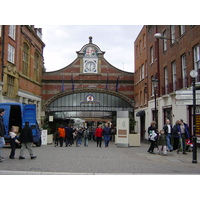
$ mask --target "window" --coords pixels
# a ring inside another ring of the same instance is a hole
[[[141,77],[140,75],[142,81],[143,78],[144,80],[144,63],[141,67]]]
[[[38,53],[35,53],[34,56],[34,80],[38,82],[39,80],[39,57]]]
[[[171,26],[171,44],[175,43],[175,25],[171,25],[170,28]]]
[[[186,54],[183,54],[181,57],[181,62],[182,74],[183,88],[187,87],[187,82],[186,84],[187,76],[186,61]]]
[[[172,62],[172,79],[173,87],[173,91],[177,90],[176,89],[176,80],[177,82],[176,77],[176,62],[174,62],[176,61]]]
[[[9,35],[14,41],[15,39],[15,34],[16,26],[14,25],[10,25],[9,28]]]
[[[153,47],[154,46],[150,47],[150,64],[154,63],[153,62]]]
[[[136,57],[138,57],[138,44],[136,47]]]
[[[163,39],[163,51],[166,51],[167,49],[167,39]],[[163,37],[166,38],[167,38],[166,33],[166,29],[163,33]]]
[[[27,76],[28,76],[28,72],[29,62],[29,48],[27,44],[25,43],[24,42],[23,49],[23,67],[22,65],[23,69],[22,67],[22,73]]]
[[[140,39],[139,44],[139,53],[143,52],[142,51],[142,41]]]
[[[9,97],[13,97],[14,95],[14,82],[15,78],[13,76],[7,75],[7,94]]]
[[[166,66],[164,69],[164,86],[165,88],[164,93],[167,94],[168,94],[168,70]]]
[[[152,87],[151,85],[152,89],[152,97],[154,95],[154,91],[153,80],[155,77],[153,76],[151,77],[151,81]]]
[[[185,25],[180,25],[180,35],[183,35],[185,32]]]
[[[143,48],[147,47],[146,46],[146,37],[144,33],[143,38]]]
[[[15,49],[12,45],[8,44],[8,61],[14,64],[15,54]]]
[[[199,46],[198,45],[194,47],[194,52],[193,50],[194,54],[194,69],[197,70],[200,68],[200,55]]]
[[[140,91],[140,106],[143,105],[143,97],[142,99],[143,95],[142,97],[142,91]]]
[[[145,61],[145,76],[147,76],[147,61]]]

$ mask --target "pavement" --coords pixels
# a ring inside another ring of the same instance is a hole
[[[110,142],[109,147],[105,148],[103,142],[101,148],[97,148],[95,142],[89,140],[89,147],[82,146],[77,148],[74,144],[72,147],[54,147],[54,144],[48,145],[43,145],[40,147],[33,147],[33,151],[37,158],[31,161],[28,151],[23,152],[26,159],[22,160],[18,160],[20,149],[16,149],[16,159],[9,159],[10,148],[5,146],[2,150],[2,155],[5,159],[0,165],[0,175],[109,175],[158,175],[163,174],[166,175],[183,175],[187,174],[192,175],[200,175],[200,148],[197,148],[197,163],[192,163],[192,152],[187,152],[187,156],[181,153],[177,154],[175,151],[169,152],[167,156],[156,154],[149,154],[147,151],[149,147],[149,144],[142,143],[140,147],[131,147],[127,148],[117,147],[114,142]]]

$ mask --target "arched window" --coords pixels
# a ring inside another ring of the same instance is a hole
[[[38,82],[39,80],[39,56],[37,52],[35,52],[34,55],[34,80]]]
[[[23,47],[23,63],[22,68],[23,66],[22,71],[22,73],[27,76],[28,76],[29,61],[29,47],[26,42],[25,44],[24,42]]]

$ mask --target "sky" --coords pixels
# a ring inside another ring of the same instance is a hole
[[[89,43],[89,36],[93,36],[93,43],[97,45],[102,51],[105,51],[104,58],[113,66],[122,70],[130,72],[134,72],[134,42],[141,30],[144,25],[34,25],[38,28],[42,28],[42,32],[43,34],[42,39],[46,46],[45,46],[43,55],[44,57],[44,65],[47,71],[54,71],[65,67],[72,63],[77,57],[76,51],[79,51],[85,44]]]

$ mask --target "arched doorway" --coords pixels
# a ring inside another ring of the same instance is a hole
[[[131,100],[126,96],[120,93],[114,91],[110,91],[102,89],[98,89],[82,89],[74,91],[70,91],[62,92],[54,96],[47,101],[45,105],[46,107],[46,116],[50,116],[53,120],[52,129],[57,125],[61,123],[69,124],[77,126],[92,126],[96,127],[99,124],[109,123],[115,126],[116,122],[116,111],[126,111],[133,112],[133,104]]]

